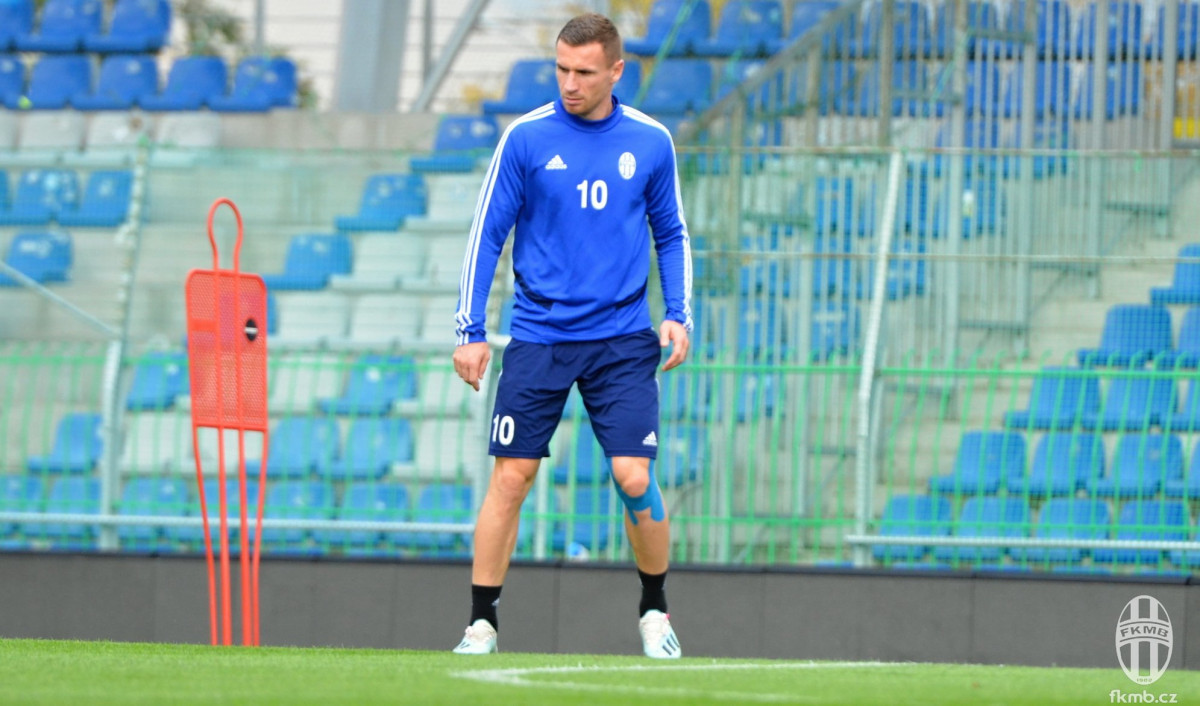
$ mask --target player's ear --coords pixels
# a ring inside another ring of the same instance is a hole
[[[620,79],[623,74],[623,70],[625,66],[625,63],[623,59],[619,59],[611,66],[611,81],[614,86]]]

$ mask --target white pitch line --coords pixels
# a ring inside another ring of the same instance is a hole
[[[744,702],[785,703],[814,702],[812,698],[796,694],[756,693],[675,687],[653,687],[630,685],[599,684],[570,681],[548,681],[530,680],[529,676],[543,674],[570,674],[608,672],[692,671],[768,669],[839,669],[913,666],[918,663],[864,662],[791,662],[785,663],[690,664],[682,665],[570,666],[474,670],[451,672],[450,676],[494,684],[609,693],[630,693],[647,696],[651,695]]]

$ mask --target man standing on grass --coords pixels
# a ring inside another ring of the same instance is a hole
[[[460,282],[454,369],[476,391],[491,359],[484,326],[486,302],[500,252],[514,225],[513,263],[517,285],[510,343],[504,351],[488,449],[496,461],[475,527],[471,618],[456,654],[485,654],[497,651],[497,605],[517,536],[520,509],[556,429],[571,385],[577,384],[597,437],[611,461],[613,480],[626,507],[625,524],[642,585],[639,628],[646,656],[678,659],[682,650],[668,619],[664,587],[669,555],[669,519],[650,464],[657,451],[659,392],[655,374],[664,348],[671,347],[663,371],[681,364],[688,354],[692,272],[689,239],[683,215],[674,148],[669,132],[657,121],[619,102],[612,92],[624,69],[621,39],[615,26],[603,15],[584,14],[566,23],[556,41],[556,64],[560,98],[515,120],[503,134],[489,167],[476,208]],[[651,232],[667,311],[656,336],[647,297]]]

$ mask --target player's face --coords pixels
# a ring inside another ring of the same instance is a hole
[[[556,47],[557,79],[563,105],[569,113],[588,120],[598,120],[608,116],[612,111],[611,96],[613,87],[623,72],[624,62],[620,59],[610,64],[600,43],[594,42],[579,46],[571,46],[559,40]]]

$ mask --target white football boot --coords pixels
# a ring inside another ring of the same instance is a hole
[[[639,631],[643,642],[644,652],[647,657],[659,659],[677,659],[681,657],[681,647],[678,639],[670,624],[668,615],[658,610],[650,610],[639,620]]]
[[[473,655],[489,654],[498,652],[497,641],[497,632],[490,622],[484,619],[478,619],[466,629],[463,639],[453,650],[454,654]]]

